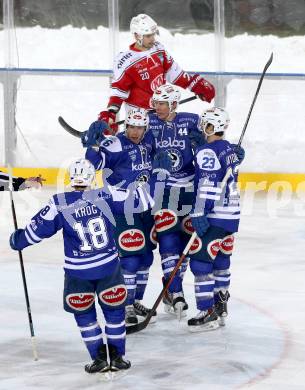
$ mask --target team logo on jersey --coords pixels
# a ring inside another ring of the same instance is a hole
[[[164,78],[163,74],[159,74],[153,81],[152,79],[151,86],[151,90],[154,91],[162,85],[164,84]]]
[[[126,251],[134,251],[142,249],[145,245],[145,237],[142,231],[138,229],[130,229],[122,232],[119,236],[118,240],[120,248]]]
[[[90,292],[86,293],[78,293],[68,294],[65,299],[68,306],[73,309],[78,311],[82,311],[86,310],[92,306],[94,302],[95,298],[95,294]]]
[[[191,255],[199,252],[202,248],[202,240],[198,237],[196,237],[191,247],[190,246],[189,254]]]
[[[125,285],[121,284],[115,286],[111,288],[109,288],[99,293],[99,299],[105,304],[112,306],[117,306],[123,304],[127,297],[127,291]]]
[[[226,236],[222,241],[220,247],[221,252],[222,252],[227,255],[231,255],[233,251],[234,240],[234,236],[232,235],[228,235],[230,236]]]
[[[181,168],[183,164],[183,160],[182,155],[180,151],[176,149],[170,149],[168,152],[169,155],[171,159],[172,165],[172,171],[175,172],[179,171]]]
[[[142,172],[136,177],[135,181],[140,185],[142,185],[148,182],[150,175],[148,171],[144,171]]]
[[[158,243],[157,232],[155,226],[153,226],[150,232],[150,241],[155,245],[159,244]]]
[[[192,227],[191,218],[188,216],[186,217],[182,220],[182,228],[184,232],[191,235],[194,231],[194,228]]]
[[[215,259],[220,249],[220,247],[222,240],[220,239],[215,239],[209,243],[207,247],[207,251],[209,255],[212,259],[213,260]]]
[[[174,211],[168,209],[164,209],[157,212],[154,217],[155,221],[155,226],[157,233],[167,230],[171,228],[177,224],[178,218]]]

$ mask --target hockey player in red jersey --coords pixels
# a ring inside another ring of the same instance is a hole
[[[191,91],[204,101],[211,102],[215,95],[215,91],[213,85],[198,74],[192,76],[183,70],[173,59],[161,43],[157,42],[155,38],[158,31],[158,27],[155,21],[146,14],[140,14],[132,18],[130,25],[130,29],[136,41],[130,45],[129,50],[119,53],[115,61],[113,80],[111,86],[111,92],[107,108],[99,114],[98,120],[107,122],[114,133],[117,132],[117,126],[115,125],[116,115],[120,109],[123,102],[125,102],[126,112],[132,109],[137,108],[148,109],[152,108],[151,99],[154,92],[158,87],[168,82],[189,90]]]

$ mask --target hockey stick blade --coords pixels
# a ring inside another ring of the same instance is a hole
[[[79,138],[81,138],[83,134],[83,132],[81,132],[75,129],[68,124],[63,118],[64,117],[59,116],[58,119],[58,121],[63,128],[69,133],[73,136]]]
[[[240,146],[242,142],[244,135],[246,131],[251,114],[258,95],[263,81],[265,75],[267,70],[271,64],[273,60],[273,53],[271,53],[270,57],[265,66],[261,75],[255,94],[246,119],[240,138],[238,144],[238,146]]]
[[[74,128],[67,123],[62,116],[58,116],[58,121],[63,128],[70,134],[75,137],[80,138],[82,137],[85,132],[82,132]],[[188,98],[182,100],[179,104],[183,104],[196,99],[198,97],[195,95]],[[120,125],[124,123],[125,121],[126,120],[121,120],[115,123],[118,125]]]

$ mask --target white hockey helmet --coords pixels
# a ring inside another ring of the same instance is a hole
[[[154,101],[163,102],[168,102],[171,113],[173,109],[173,103],[176,102],[178,107],[181,95],[179,89],[175,86],[171,84],[167,83],[167,84],[162,85],[155,90],[152,99],[153,103]]]
[[[130,110],[129,112],[128,110],[127,116],[125,120],[125,125],[127,128],[127,125],[135,126],[140,127],[144,127],[146,128],[148,123],[148,119],[147,114],[145,110]]]
[[[69,167],[70,183],[71,187],[90,187],[95,177],[95,169],[91,162],[86,159],[82,158],[75,160]]]
[[[139,14],[131,19],[130,26],[130,30],[132,34],[137,34],[141,36],[146,35],[158,33],[158,27],[156,22],[149,16],[145,14]]]
[[[207,136],[210,135],[220,132],[226,131],[228,127],[230,121],[228,113],[222,108],[218,107],[214,107],[206,110],[202,113],[200,126],[203,131]],[[207,134],[206,131],[208,124],[212,124],[214,126],[214,130],[213,133]]]

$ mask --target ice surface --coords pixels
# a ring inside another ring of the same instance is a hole
[[[10,213],[8,193],[0,193],[1,218],[0,223],[0,288],[1,292],[0,311],[1,315],[0,364],[0,390],[19,389],[45,390],[116,389],[224,390],[244,388],[267,390],[304,390],[304,366],[305,346],[304,325],[305,300],[304,273],[305,269],[304,248],[304,200],[292,199],[285,203],[263,196],[256,196],[254,205],[247,204],[251,197],[244,198],[242,220],[232,261],[232,281],[227,326],[213,332],[189,334],[185,318],[179,323],[172,317],[164,313],[161,306],[158,311],[158,320],[144,331],[127,337],[127,357],[132,361],[132,367],[126,376],[111,383],[101,382],[98,375],[87,375],[82,368],[89,359],[73,317],[62,309],[63,268],[63,247],[61,234],[23,251],[35,331],[37,339],[39,361],[33,361],[21,276],[17,253],[10,250],[8,243],[9,234],[13,229]],[[54,191],[46,190],[42,192],[14,193],[19,225],[23,227],[29,219],[47,200]],[[151,305],[161,289],[161,271],[159,259],[157,256],[153,265],[144,304]],[[192,275],[188,269],[185,277],[184,288],[190,306],[188,318],[196,313],[193,294]]]

